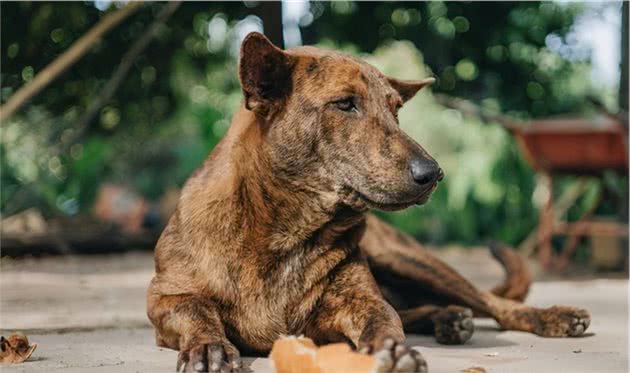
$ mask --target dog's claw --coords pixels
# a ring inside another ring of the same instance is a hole
[[[397,344],[394,340],[388,339],[383,342],[382,347],[373,354],[377,361],[377,366],[375,371],[379,373],[408,373],[427,372],[426,363],[421,354],[417,351],[409,348],[401,344]]]
[[[474,324],[471,318],[467,318],[462,321],[462,327],[465,329],[471,330],[474,329]]]
[[[391,350],[395,345],[395,341],[393,339],[389,338],[383,342],[383,349]]]
[[[206,372],[208,363],[206,353],[206,345],[201,345],[192,349],[189,356],[190,356],[189,364],[195,372]]]
[[[198,345],[188,350],[180,352],[176,368],[176,372],[219,372],[224,373],[239,372],[242,366],[239,354],[235,347],[228,343],[213,343],[208,345],[204,344]]]
[[[397,345],[396,346],[394,350],[394,358],[397,360],[401,359],[402,356],[407,352],[407,348],[403,345],[399,345],[401,344]]]
[[[427,373],[428,371],[428,367],[426,362],[419,351],[412,349],[411,348],[410,353],[414,358],[417,362],[416,373]]]
[[[590,323],[590,319],[588,318],[574,318],[572,324],[571,328],[569,330],[569,335],[573,337],[577,337],[582,335],[586,330],[588,327]]]
[[[234,371],[238,371],[242,366],[240,359],[237,359],[232,361],[232,368]]]
[[[219,372],[223,364],[224,359],[225,360],[223,347],[219,344],[214,344],[210,346],[208,351],[210,366],[210,372]]]
[[[394,368],[394,372],[415,372],[416,370],[417,364],[416,362],[410,354],[405,354],[399,358]]]
[[[574,336],[579,336],[583,334],[584,330],[584,329],[583,325],[577,325],[575,328],[570,331],[570,335],[576,337]]]
[[[472,333],[468,331],[464,330],[459,332],[459,339],[464,342],[470,339],[472,335]]]
[[[383,373],[390,372],[394,365],[394,361],[389,350],[384,349],[377,352],[373,355],[377,361],[377,365],[376,372]]]
[[[571,307],[557,306],[553,306],[545,309],[538,309],[534,310],[533,316],[529,316],[530,319],[534,320],[537,327],[533,330],[535,334],[546,337],[581,337],[590,325],[590,316],[588,312],[584,310]]]

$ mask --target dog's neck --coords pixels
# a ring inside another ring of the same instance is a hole
[[[267,131],[274,123],[264,123],[252,113],[241,108],[232,124],[229,135],[233,142],[231,158],[235,167],[234,178],[234,200],[239,208],[243,208],[243,226],[248,228],[245,239],[261,243],[266,247],[276,250],[290,250],[307,242],[316,241],[320,244],[332,244],[355,226],[362,223],[364,219],[364,211],[358,211],[345,204],[338,190],[333,187],[329,181],[317,176],[321,169],[314,165],[301,159],[295,159],[296,154],[288,154],[275,143]]]

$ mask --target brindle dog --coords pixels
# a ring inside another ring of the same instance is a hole
[[[494,293],[478,290],[448,266],[433,257],[414,240],[367,213],[369,209],[396,210],[425,203],[444,175],[434,159],[398,127],[397,111],[432,79],[415,82],[386,77],[373,67],[348,55],[304,46],[285,51],[273,46],[262,34],[252,33],[242,42],[239,74],[245,99],[224,139],[217,145],[203,165],[186,183],[177,209],[156,246],[156,274],[148,289],[148,315],[156,329],[157,345],[180,350],[177,371],[238,371],[241,366],[239,352],[267,353],[278,335],[305,335],[320,343],[345,341],[364,352],[375,353],[381,363],[380,371],[425,372],[426,364],[418,352],[405,346],[405,332],[433,331],[441,343],[464,343],[472,334],[472,313],[493,317],[505,329],[526,331],[549,337],[580,336],[590,323],[587,311],[567,307],[533,308],[519,303],[527,291],[528,281],[515,276]],[[510,267],[520,267],[508,250],[497,247],[495,253]]]

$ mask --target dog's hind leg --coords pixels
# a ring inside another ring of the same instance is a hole
[[[484,293],[483,296],[491,311],[491,315],[500,325],[503,329],[523,331],[533,333],[545,337],[574,337],[581,336],[590,325],[590,315],[588,311],[574,307],[560,306],[554,306],[546,308],[539,308],[531,307],[519,302],[499,297],[491,293]]]
[[[451,345],[456,344],[462,344],[471,338],[474,331],[473,315],[472,311],[468,308],[452,305],[445,307],[433,305],[426,305],[415,308],[397,311],[402,321],[405,333],[429,334],[433,334],[438,343]]]
[[[240,370],[241,364],[239,351],[226,337],[223,324],[220,318],[215,305],[211,300],[200,296],[190,295],[161,295],[152,293],[150,287],[148,297],[148,316],[156,329],[156,339],[159,346],[175,349],[180,351],[177,362],[176,371],[193,372],[236,372]]]
[[[399,310],[412,308],[428,304],[447,305],[457,305],[471,308],[476,314],[493,317],[504,329],[525,331],[548,337],[577,336],[583,334],[590,322],[590,317],[587,311],[570,307],[552,307],[544,309],[530,307],[516,301],[502,298],[489,292],[479,290],[445,263],[433,256],[413,239],[381,221],[374,216],[368,216],[367,228],[360,245],[368,260],[370,267],[386,298]]]

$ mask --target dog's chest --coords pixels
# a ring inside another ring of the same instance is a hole
[[[270,348],[272,343],[280,334],[301,334],[318,301],[324,293],[330,279],[330,273],[351,254],[357,251],[351,247],[340,245],[333,246],[310,248],[308,252],[299,252],[279,259],[275,265],[267,267],[265,271],[260,271],[256,282],[245,285],[241,290],[236,321],[241,336],[247,343],[251,343],[254,348],[264,350]]]

